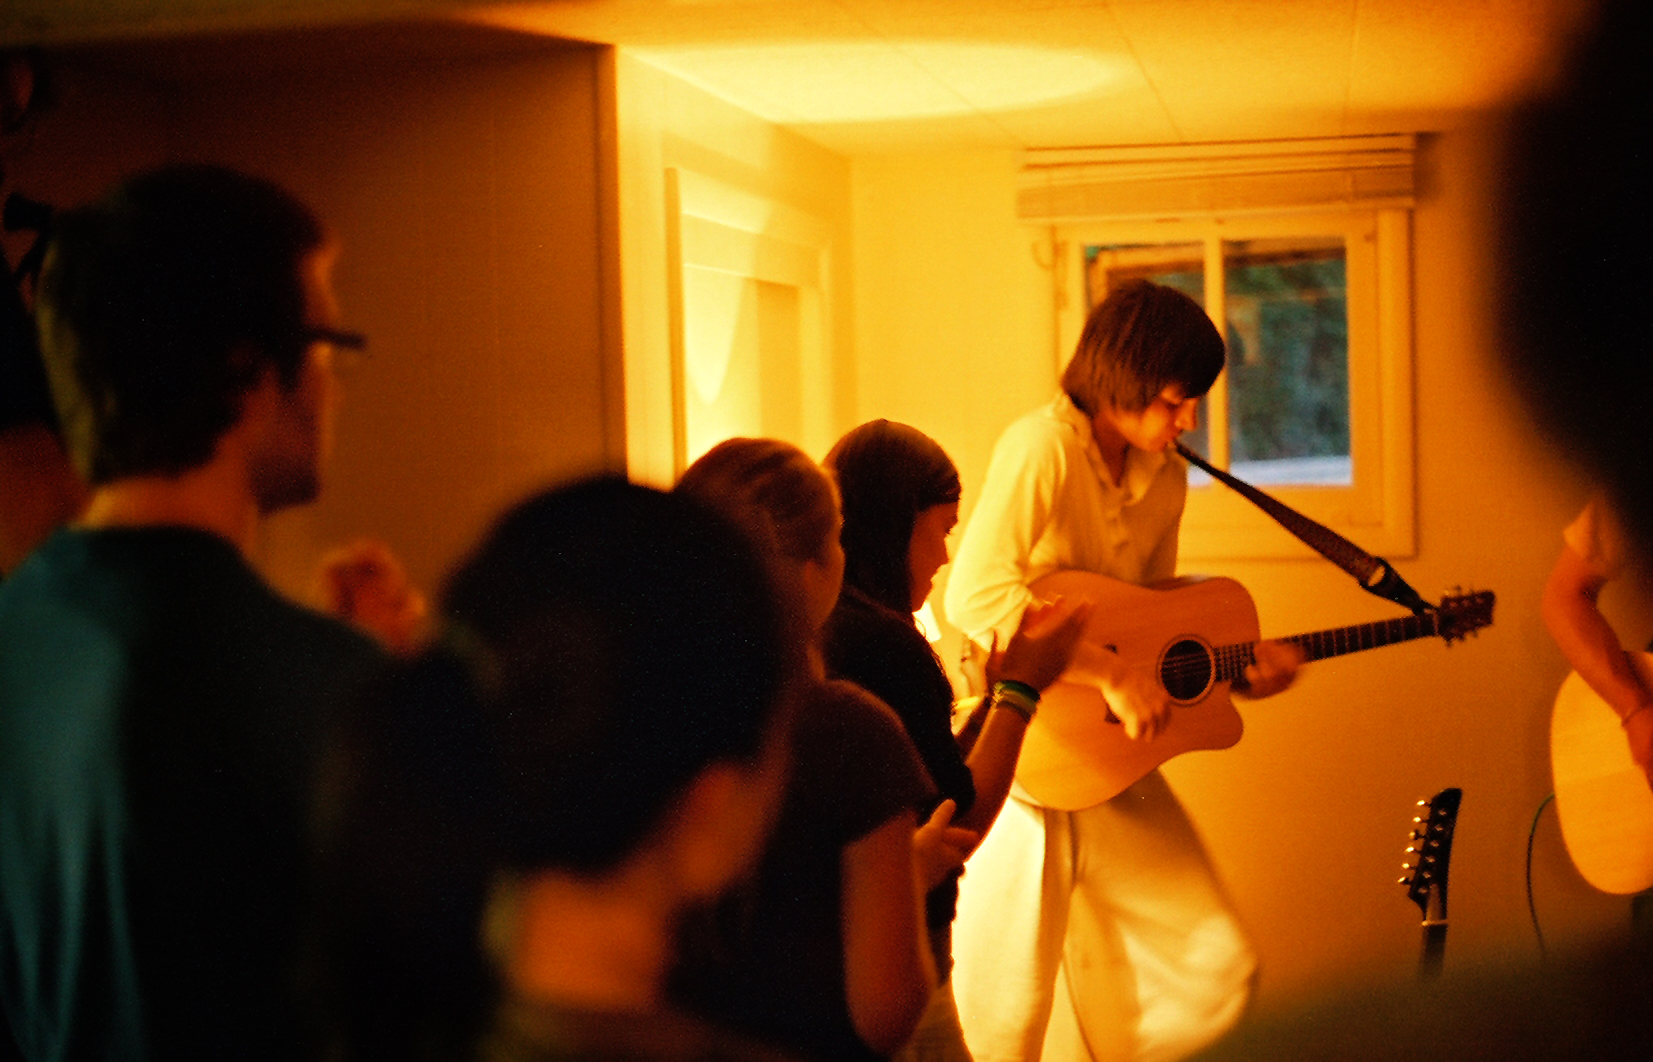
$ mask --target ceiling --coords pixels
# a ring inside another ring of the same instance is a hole
[[[700,87],[844,154],[979,147],[1024,148],[1181,143],[1428,131],[1448,128],[1510,96],[1540,74],[1583,0],[532,0],[505,4],[466,0],[10,0],[0,11],[0,43],[45,45],[195,36],[205,33],[434,18],[471,21],[530,34],[616,44]]]

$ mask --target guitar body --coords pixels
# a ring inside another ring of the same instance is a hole
[[[1582,876],[1593,886],[1610,894],[1632,894],[1653,887],[1653,789],[1632,758],[1618,715],[1574,672],[1563,683],[1553,709],[1551,733],[1551,755],[1557,812],[1566,848]],[[1630,656],[1645,681],[1653,683],[1653,654],[1641,653]]]
[[[1061,571],[1038,580],[1031,587],[1040,598],[1055,595],[1097,602],[1071,668],[1042,695],[1037,716],[1026,735],[1015,778],[1024,791],[1045,807],[1076,811],[1108,800],[1174,756],[1188,751],[1222,749],[1237,743],[1244,725],[1230,698],[1229,683],[1174,662],[1190,650],[1190,640],[1207,651],[1221,645],[1256,642],[1260,628],[1255,607],[1246,589],[1232,579],[1191,577],[1145,588],[1087,572]],[[1131,740],[1110,710],[1093,677],[1092,659],[1112,648],[1127,665],[1142,667],[1162,677],[1170,673],[1174,706],[1168,728],[1149,743]]]

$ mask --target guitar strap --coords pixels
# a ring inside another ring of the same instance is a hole
[[[1386,560],[1370,555],[1342,536],[1255,487],[1213,466],[1177,441],[1175,448],[1180,455],[1255,504],[1298,538],[1349,574],[1368,592],[1400,605],[1418,616],[1435,609],[1406,583]]]

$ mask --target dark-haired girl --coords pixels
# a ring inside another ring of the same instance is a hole
[[[952,735],[952,685],[913,617],[930,593],[934,575],[948,559],[947,538],[957,520],[960,487],[956,469],[941,447],[914,427],[876,420],[850,431],[834,447],[824,462],[839,488],[843,513],[844,587],[827,627],[826,648],[828,671],[864,686],[891,706],[904,724],[942,798],[955,802],[955,824],[984,835],[1006,800],[1025,729],[1035,712],[1039,693],[1066,668],[1089,608],[1071,603],[1031,606],[1001,655],[995,653],[988,670],[994,685],[981,711],[979,731],[966,749]],[[968,1060],[947,978],[951,965],[950,929],[956,903],[958,874],[947,875],[926,897],[926,919],[936,967],[944,979],[901,1058]]]
[[[921,914],[918,857],[938,864],[934,878],[956,869],[973,837],[939,823],[927,828],[914,848],[919,809],[934,804],[934,789],[912,745],[891,710],[856,685],[826,680],[813,639],[838,599],[844,565],[837,494],[823,471],[799,449],[779,440],[742,438],[723,441],[690,466],[675,489],[730,516],[769,556],[778,587],[811,638],[810,661],[794,733],[792,771],[773,838],[751,882],[721,905],[715,926],[692,923],[673,991],[697,1009],[809,1058],[851,1061],[886,1057],[908,1039],[936,984]]]

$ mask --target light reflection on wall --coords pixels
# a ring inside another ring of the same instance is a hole
[[[801,430],[800,328],[799,289],[705,268],[685,265],[683,275],[685,388],[684,403],[686,461],[691,462],[722,439],[738,436],[766,436],[796,440]]]

